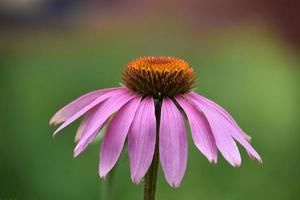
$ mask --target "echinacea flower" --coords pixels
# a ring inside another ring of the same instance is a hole
[[[190,127],[193,141],[195,145],[210,163],[217,163],[218,150],[232,166],[239,166],[241,162],[241,157],[236,142],[240,143],[246,150],[250,157],[261,162],[261,158],[250,144],[250,138],[239,126],[230,114],[214,102],[192,91],[195,81],[193,69],[184,61],[178,58],[157,56],[159,57],[139,57],[128,64],[123,73],[123,82],[124,86],[94,91],[78,98],[57,112],[50,121],[51,124],[63,124],[55,131],[54,135],[79,118],[84,116],[76,135],[77,144],[74,151],[75,158],[82,153],[95,138],[103,127],[107,125],[100,152],[99,175],[104,178],[115,165],[120,155],[127,138],[128,141],[128,149],[130,164],[131,178],[134,183],[139,183],[148,171],[154,155],[156,145],[158,146],[160,162],[167,182],[173,187],[178,187],[184,175],[186,167],[188,154],[187,145],[187,138],[184,118],[186,117]],[[161,115],[156,114],[157,106]]]

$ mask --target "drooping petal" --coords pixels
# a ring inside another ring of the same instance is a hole
[[[193,139],[195,144],[200,151],[207,157],[210,162],[212,162],[216,163],[217,161],[217,148],[216,146],[214,137],[208,122],[207,120],[200,111],[188,102],[182,97],[178,95],[175,99],[184,111],[185,112],[189,122]]]
[[[51,124],[59,124],[63,122],[75,114],[86,106],[91,103],[100,96],[106,93],[119,88],[112,88],[108,89],[103,89],[90,92],[76,99],[61,109],[51,118],[50,123]]]
[[[159,143],[160,159],[163,170],[167,181],[173,187],[179,187],[180,184],[185,172],[187,160],[187,139],[184,121],[181,113],[172,101],[172,100],[168,98],[164,98],[162,105],[161,114],[161,120],[159,138]]]
[[[247,152],[250,157],[250,158],[254,159],[253,158],[257,160],[257,161],[261,163],[262,161],[261,157],[260,156],[256,151],[249,143],[245,138],[245,137],[238,132],[236,131],[232,131],[232,137],[237,141],[245,148]]]
[[[113,167],[116,163],[120,155],[127,135],[137,109],[141,100],[141,97],[135,97],[122,107],[114,117],[108,127],[106,134],[105,134],[101,148],[100,154],[99,173],[100,177],[104,177]]]
[[[131,178],[134,183],[139,183],[143,177],[144,177],[150,166],[153,158],[155,148],[156,132],[156,126],[155,109],[154,102],[153,98],[147,97],[140,103],[128,134],[128,149],[130,162],[131,174]]]
[[[226,128],[232,137],[237,141],[244,147],[251,158],[255,158],[257,161],[262,162],[262,160],[258,153],[255,150],[249,143],[249,139],[247,142],[247,136],[230,115],[229,113],[219,106],[220,105],[215,104],[215,107],[211,105],[209,105],[214,103],[212,101],[207,99],[207,103],[209,101],[210,103],[211,104],[207,104],[204,102],[200,95],[199,95],[195,93],[191,95],[201,104],[202,104],[202,107],[208,107],[214,114],[218,119]],[[223,111],[223,115],[222,113],[221,111]]]
[[[87,125],[95,113],[97,109],[101,104],[100,102],[100,104],[96,106],[87,112],[84,116],[77,130],[75,137],[75,142],[78,142],[82,136]]]
[[[189,95],[185,95],[190,97],[189,100],[194,103],[200,111],[202,111],[207,119],[213,132],[215,138],[216,144],[221,153],[228,162],[233,166],[240,166],[241,162],[241,157],[238,148],[236,144],[232,138],[228,130],[224,124],[219,119],[216,115],[216,113],[214,112],[208,107],[202,104],[198,101]]]
[[[121,88],[118,88],[111,91],[109,91],[98,97],[90,103],[85,106],[81,109],[79,110],[65,121],[54,133],[55,136],[60,130],[61,130],[73,122],[84,114],[92,108],[100,103],[104,101],[110,97],[117,95],[121,93],[124,93],[125,89]]]
[[[204,104],[211,107],[213,109],[217,111],[227,119],[225,120],[227,120],[241,132],[248,141],[252,140],[251,139],[251,137],[242,130],[238,124],[234,119],[226,110],[216,103],[205,97],[196,93],[197,92],[191,92],[190,94],[195,97]]]
[[[89,143],[93,141],[108,119],[113,113],[117,111],[124,105],[133,98],[137,96],[136,95],[126,90],[123,90],[123,91],[116,95],[115,95],[108,99],[100,105],[98,107],[93,115],[90,119],[86,126],[86,127],[82,136],[75,148],[74,153],[74,157],[78,156],[81,152],[85,150]]]
[[[259,161],[261,161],[261,159],[259,155],[258,154],[248,142],[243,134],[240,129],[226,118],[225,117],[219,110],[214,109],[214,107],[212,107],[204,103],[201,98],[197,97],[198,96],[194,94],[189,96],[198,104],[199,109],[202,110],[210,122],[212,127],[213,125],[211,124],[216,124],[213,126],[218,127],[220,127],[215,129],[219,129],[222,134],[223,132],[222,136],[226,135],[230,136],[231,140],[233,138],[239,142],[246,150],[248,154],[255,158]],[[216,131],[213,130],[214,135]],[[236,154],[235,158],[238,158]],[[236,148],[234,147],[234,149],[238,149]]]

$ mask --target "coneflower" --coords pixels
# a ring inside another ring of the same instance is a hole
[[[130,163],[131,178],[134,183],[139,183],[146,174],[145,199],[154,199],[156,174],[159,159],[167,182],[173,187],[179,187],[185,172],[188,157],[187,140],[184,118],[186,117],[189,123],[194,144],[211,163],[216,163],[218,150],[232,166],[239,166],[241,162],[241,157],[236,142],[240,143],[251,157],[261,162],[261,158],[249,142],[250,138],[238,125],[228,112],[212,101],[192,91],[195,81],[194,71],[186,61],[173,57],[153,56],[151,57],[140,57],[130,62],[123,72],[123,86],[119,87],[94,91],[78,98],[57,112],[51,120],[50,124],[62,124],[55,132],[55,134],[82,116],[83,118],[75,138],[77,142],[74,152],[75,157],[82,153],[86,148],[96,137],[101,129],[107,124],[107,128],[105,133],[100,152],[99,176],[104,178],[115,165],[120,155],[127,137],[128,143],[128,151]]]

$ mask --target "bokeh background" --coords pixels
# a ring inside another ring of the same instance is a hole
[[[141,55],[170,55],[186,59],[197,72],[197,91],[222,105],[234,116],[244,130],[252,136],[252,143],[263,158],[263,165],[249,159],[242,148],[243,165],[239,168],[233,168],[219,155],[218,165],[210,165],[197,149],[189,137],[189,154],[188,165],[185,177],[179,190],[168,187],[160,168],[157,189],[157,199],[217,200],[254,199],[299,199],[300,191],[300,147],[300,112],[299,108],[300,96],[299,92],[300,80],[299,54],[300,40],[300,1],[286,0],[199,0],[175,1],[116,0],[0,0],[0,86],[1,90],[0,107],[0,199],[101,199],[105,199],[105,182],[98,177],[98,156],[100,141],[93,143],[84,154],[73,160],[74,137],[78,122],[63,130],[62,134],[53,139],[52,134],[55,128],[48,125],[49,119],[58,109],[78,96],[95,89],[118,86],[122,70],[128,61]],[[142,199],[143,184],[135,185],[130,181],[128,156],[125,149],[114,173],[112,195],[117,199]]]

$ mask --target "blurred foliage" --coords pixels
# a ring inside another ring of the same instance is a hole
[[[294,55],[273,34],[258,27],[223,30],[216,30],[216,34],[205,34],[174,27],[166,33],[149,29],[137,32],[130,28],[122,30],[110,27],[99,31],[59,30],[41,30],[37,32],[14,32],[3,40],[0,50],[1,115],[0,176],[0,199],[100,199],[103,182],[98,176],[98,159],[99,143],[91,145],[84,154],[77,159],[73,159],[72,155],[76,125],[72,125],[64,130],[54,140],[51,136],[54,128],[48,126],[49,119],[59,108],[80,95],[95,89],[118,86],[122,69],[130,59],[143,55],[168,55],[177,56],[187,60],[196,69],[198,80],[197,91],[217,102],[229,110],[246,132],[252,136],[254,146],[261,155],[264,161],[261,165],[249,159],[242,148],[243,165],[239,168],[233,168],[219,155],[218,165],[211,165],[197,149],[189,137],[189,154],[188,165],[185,177],[179,190],[168,187],[160,168],[157,192],[157,199],[204,199],[208,200],[221,199],[229,200],[240,199],[297,199],[300,190],[299,175],[300,161],[299,136],[300,126],[298,121],[300,116],[298,104],[300,98],[299,94],[300,72],[299,63]],[[128,157],[126,147],[115,171],[114,193],[115,199],[142,199],[143,184],[137,186],[130,182]]]

